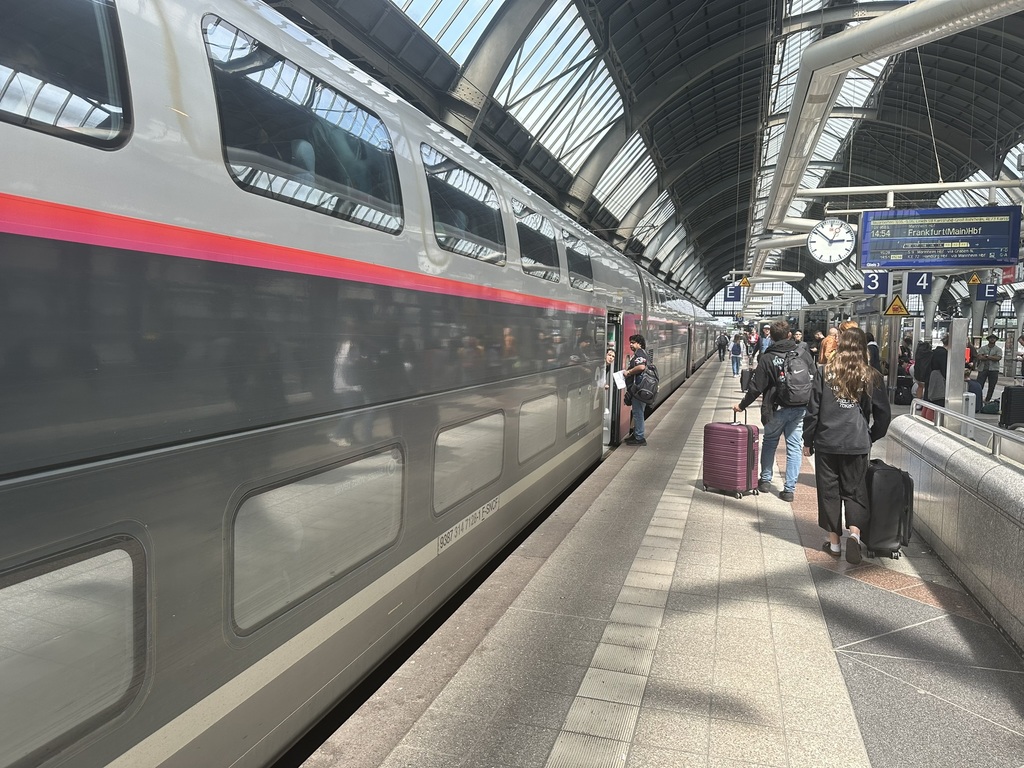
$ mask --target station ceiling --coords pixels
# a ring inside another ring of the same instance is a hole
[[[805,274],[791,284],[812,304],[861,287],[855,259],[839,267],[817,264],[796,237],[830,212],[887,207],[884,190],[830,197],[796,196],[796,188],[897,186],[1020,177],[1024,109],[1024,1],[918,0],[914,3],[799,0],[337,0],[267,0],[272,5],[422,109],[552,203],[703,307],[724,287],[732,271],[780,270]],[[1022,203],[1020,187],[996,192],[895,191],[895,208]],[[843,40],[858,53],[822,72],[841,71],[831,93],[801,90],[813,52],[843,51]],[[790,187],[781,184],[783,167],[800,182]],[[819,101],[827,101],[824,116],[813,111]],[[855,224],[857,213],[837,213]]]

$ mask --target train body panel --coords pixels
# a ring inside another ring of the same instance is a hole
[[[628,323],[647,335],[663,376],[662,401],[709,353],[698,313],[675,294],[341,58],[257,1],[114,0],[86,19],[89,0],[38,0],[13,21],[36,61],[62,55],[69,39],[53,27],[63,17],[85,38],[87,19],[107,18],[99,64],[77,50],[83,83],[59,83],[72,97],[77,86],[108,113],[70,125],[38,113],[0,114],[5,173],[0,179],[0,393],[0,499],[5,529],[0,548],[0,608],[15,613],[32,604],[3,645],[45,632],[46,661],[12,672],[23,656],[0,658],[0,676],[17,681],[0,705],[0,765],[196,765],[213,749],[227,765],[262,766],[296,740],[534,517],[602,456],[603,351],[610,323]],[[114,109],[93,92],[123,80],[120,107]],[[0,49],[0,66],[17,73],[20,53]]]

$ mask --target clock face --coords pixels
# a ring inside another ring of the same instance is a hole
[[[849,256],[855,248],[856,238],[855,232],[852,226],[846,222],[835,218],[829,218],[818,223],[809,233],[807,239],[807,247],[813,257],[820,262],[830,264],[841,262]]]

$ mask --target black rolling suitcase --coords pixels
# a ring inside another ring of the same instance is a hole
[[[864,546],[869,556],[888,556],[897,560],[901,555],[901,548],[910,544],[913,517],[913,500],[914,490],[913,481],[908,473],[874,458],[869,463],[866,477],[868,498],[868,506],[870,518],[866,534],[862,533]]]
[[[1003,389],[1000,400],[999,421],[999,427],[1008,428],[1015,424],[1024,423],[1024,386],[1010,386]]]

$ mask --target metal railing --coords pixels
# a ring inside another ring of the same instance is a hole
[[[978,419],[974,415],[973,402],[971,402],[970,413],[963,413],[957,410],[935,405],[925,400],[915,398],[911,404],[910,415],[917,419],[926,421],[938,428],[971,440],[979,444],[979,448],[985,447],[994,457],[1021,462],[1024,455],[1024,430],[1019,429],[1009,430]],[[974,433],[982,433],[984,437],[976,437]],[[1004,451],[1004,442],[1011,451]]]

